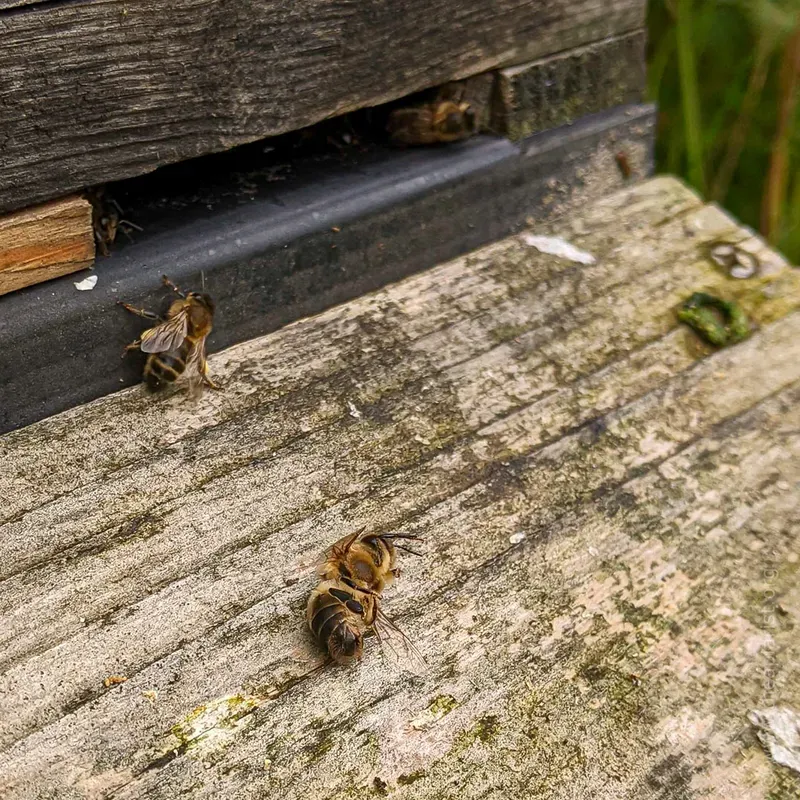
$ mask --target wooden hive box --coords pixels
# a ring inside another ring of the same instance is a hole
[[[490,77],[476,103],[500,105],[482,117],[495,131],[516,137],[642,96],[644,0],[555,0],[549,3],[471,0],[328,2],[315,0],[234,0],[225,4],[186,0],[166,0],[52,3],[39,0],[1,0],[0,5],[0,213],[28,209],[25,216],[0,222],[6,232],[23,229],[36,240],[36,252],[16,248],[0,237],[0,294],[80,269],[93,261],[91,230],[77,196],[65,203],[56,220],[49,205],[38,211],[36,205],[101,184],[140,175],[159,167],[298,129],[342,113],[384,103],[445,82],[481,74]],[[534,82],[546,80],[538,64],[556,53],[568,55],[560,76],[548,83],[559,91],[577,79],[582,89],[568,88],[567,96],[531,98]],[[516,72],[493,72],[511,66]]]

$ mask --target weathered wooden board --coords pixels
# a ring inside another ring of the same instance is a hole
[[[778,704],[800,711],[798,554],[800,517],[800,278],[715,207],[705,207],[675,180],[657,179],[589,207],[579,216],[535,231],[559,234],[598,259],[590,266],[544,254],[515,237],[213,357],[213,370],[226,386],[189,407],[181,396],[155,398],[133,389],[0,438],[0,793],[5,798],[315,798],[378,797],[728,798],[789,797],[800,788],[797,775],[771,765],[747,720],[748,712]],[[303,611],[317,556],[334,539],[363,525],[421,533],[427,541],[423,558],[409,558],[385,605],[426,654],[430,673],[418,678],[388,669],[373,646],[357,668],[326,668],[304,628]],[[739,299],[760,329],[734,348],[712,353],[675,324],[675,303],[700,287]],[[764,257],[767,275],[736,283],[709,264],[704,246],[720,236],[745,241]],[[111,674],[129,678],[118,686],[103,685]]]
[[[53,201],[0,217],[0,295],[89,267],[94,262],[95,250],[91,204],[81,196],[72,196],[59,200]]]
[[[600,38],[643,27],[645,0],[479,0],[358,0],[236,0],[222,4],[208,0],[76,1],[0,11],[0,210],[24,206],[90,185],[136,175],[163,165],[295,129],[356,108],[382,103],[426,87],[574,47]]]
[[[618,36],[524,64],[500,70],[497,74],[492,122],[493,129],[514,139],[520,139],[542,130],[573,122],[582,116],[623,104],[641,102],[645,92],[645,57],[646,33],[641,30],[622,36]]]

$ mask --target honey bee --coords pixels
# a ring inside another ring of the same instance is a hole
[[[307,606],[307,622],[312,633],[337,664],[347,665],[360,660],[363,654],[364,635],[370,630],[374,632],[387,659],[401,667],[416,673],[423,672],[426,666],[424,659],[402,631],[382,612],[380,605],[383,591],[399,572],[396,563],[396,549],[420,555],[406,544],[399,544],[396,540],[418,540],[419,537],[403,534],[365,534],[362,530],[341,539],[332,546],[318,569],[321,581],[311,594]]]
[[[144,318],[158,321],[155,326],[144,331],[139,339],[126,346],[123,357],[128,351],[138,349],[148,355],[144,370],[144,379],[149,389],[154,392],[182,378],[188,380],[190,392],[194,393],[201,383],[213,389],[220,388],[209,379],[205,348],[205,341],[212,329],[215,304],[209,294],[192,292],[184,293],[164,275],[162,281],[180,296],[170,306],[165,320],[154,313],[117,301],[128,311]]]
[[[477,117],[475,111],[464,98],[464,87],[456,82],[440,87],[432,101],[409,107],[394,109],[389,115],[387,129],[392,143],[401,146],[426,145],[452,142],[467,138],[477,131]]]
[[[92,206],[92,220],[94,236],[99,252],[105,256],[109,255],[109,246],[115,241],[118,230],[122,230],[130,238],[127,228],[132,228],[141,232],[142,228],[127,220],[121,218],[122,210],[118,203],[107,195],[103,185],[86,191],[86,196]]]

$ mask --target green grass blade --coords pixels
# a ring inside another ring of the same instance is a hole
[[[693,0],[676,0],[676,40],[681,91],[681,99],[687,160],[687,175],[690,182],[704,195],[706,188],[703,152],[702,125],[695,54],[692,41]]]

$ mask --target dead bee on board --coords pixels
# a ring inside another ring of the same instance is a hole
[[[156,391],[176,382],[180,378],[188,380],[190,393],[194,393],[202,383],[212,389],[220,388],[209,379],[205,347],[206,338],[211,333],[215,306],[213,299],[207,293],[183,292],[164,275],[163,283],[178,294],[180,298],[171,303],[165,319],[143,309],[137,309],[129,304],[118,301],[129,312],[157,322],[155,326],[144,331],[139,339],[126,346],[123,357],[128,351],[138,349],[148,355],[144,370],[144,379],[150,391]]]
[[[406,544],[400,544],[395,540],[417,540],[421,537],[403,534],[365,534],[362,530],[342,538],[331,547],[318,571],[322,580],[312,592],[307,605],[307,622],[312,633],[337,664],[348,665],[362,658],[364,636],[370,629],[374,632],[387,659],[399,666],[417,674],[425,670],[426,666],[424,659],[408,638],[383,612],[380,607],[383,591],[398,573],[396,565],[396,549],[420,555]]]
[[[98,249],[102,255],[109,256],[109,246],[115,241],[117,233],[120,229],[131,239],[128,228],[140,231],[143,229],[129,220],[121,219],[122,210],[117,202],[106,194],[104,185],[86,191],[85,195],[92,206],[92,221],[94,236]]]
[[[387,128],[392,144],[403,146],[426,145],[453,142],[470,137],[477,132],[477,116],[470,103],[465,101],[463,84],[451,83],[439,88],[432,101],[408,107],[398,108],[390,112],[387,124]]]

